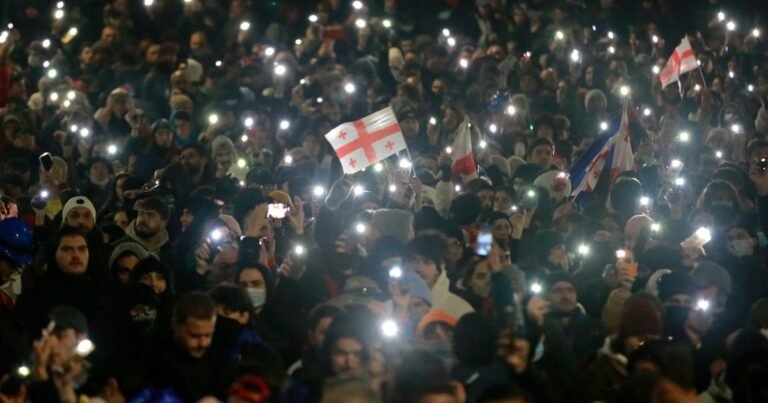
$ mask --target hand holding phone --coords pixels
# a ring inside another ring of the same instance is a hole
[[[50,172],[52,170],[53,166],[53,160],[51,154],[48,152],[44,152],[46,153],[41,154],[39,158],[41,165],[46,172]]]

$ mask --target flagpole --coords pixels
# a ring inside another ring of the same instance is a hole
[[[414,162],[412,158],[408,147],[406,142],[406,146],[405,150],[408,160],[410,163],[410,175],[411,177],[415,177],[416,176],[415,173]]]
[[[698,68],[697,68],[700,74],[700,76],[702,80],[702,82],[704,89],[707,89],[707,86],[705,78],[703,74],[703,72],[700,65],[699,64]]]

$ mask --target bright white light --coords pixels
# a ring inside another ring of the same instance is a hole
[[[357,223],[355,227],[355,230],[358,234],[362,234],[366,232],[366,225],[362,223]]]
[[[388,191],[391,193],[392,193],[396,192],[397,188],[398,187],[394,184],[390,184],[388,187]]]
[[[718,149],[715,153],[716,158],[721,159],[723,158],[723,152],[719,150]]]
[[[54,13],[54,18],[57,19],[62,19],[64,16],[64,10],[60,9],[57,9]]]
[[[699,227],[695,232],[696,237],[703,243],[707,243],[712,239],[711,232],[708,228],[704,227]]]
[[[457,185],[454,186],[454,191],[458,193],[459,192],[461,192],[462,188],[461,186],[457,184]]]
[[[652,35],[652,38],[651,39],[653,43],[658,43],[659,39],[657,35]]]
[[[654,65],[652,68],[652,72],[654,75],[658,75],[660,72],[660,67],[658,65]]]
[[[76,98],[76,94],[75,91],[71,90],[69,91],[68,91],[66,95],[67,99],[72,100],[74,100]]]
[[[412,163],[408,160],[404,158],[403,158],[399,160],[398,166],[403,169],[409,169],[412,167]]]
[[[642,206],[648,206],[650,203],[650,198],[646,196],[642,196],[639,200],[639,204]]]
[[[47,199],[50,195],[49,191],[45,190],[42,190],[39,195],[43,199]]]
[[[593,32],[597,30],[597,29],[596,25],[592,25],[592,30]]]
[[[681,161],[677,159],[673,159],[670,164],[671,167],[677,169],[681,168],[683,165],[682,161]]]
[[[59,98],[59,94],[56,92],[54,92],[50,94],[49,98],[51,102],[57,102]]]
[[[385,28],[391,28],[392,26],[392,21],[389,19],[384,19],[382,22],[382,26]]]
[[[64,4],[65,5],[63,1],[58,1],[56,4],[56,8],[59,9],[60,9],[64,8]]]
[[[72,133],[73,133],[77,132],[79,128],[77,125],[73,124],[69,128]]]
[[[735,73],[733,71],[729,71],[728,74],[729,78],[733,78],[735,77]]]
[[[610,40],[611,38],[611,40],[615,39],[615,35],[612,31],[608,31],[607,35]]]
[[[392,278],[401,278],[403,273],[402,269],[399,267],[393,267],[393,268],[389,270],[389,277]]]
[[[152,6],[154,4],[154,0],[144,0],[144,5],[147,7]]]
[[[450,37],[451,33],[449,29],[447,28],[443,28],[442,31],[442,35],[446,37]]]
[[[485,140],[481,140],[479,143],[479,147],[482,149],[486,148],[487,146],[487,142]]]
[[[353,188],[353,192],[355,196],[362,194],[365,190],[363,186],[359,185],[355,185]]]
[[[613,46],[609,46],[608,49],[607,49],[610,54],[615,54],[615,47]]]
[[[580,52],[577,50],[575,49],[571,51],[570,57],[571,61],[575,63],[580,61],[581,57]]]
[[[279,128],[284,131],[290,128],[290,121],[286,120],[281,120],[279,124]]]
[[[564,38],[565,37],[563,32],[561,31],[556,31],[555,35],[555,39],[559,41],[563,40]]]
[[[758,28],[754,28],[752,31],[752,36],[756,38],[759,38],[761,34],[761,32]]]
[[[685,179],[681,177],[679,177],[674,180],[674,184],[677,186],[683,186],[685,183]]]
[[[367,25],[367,23],[365,19],[359,18],[355,20],[355,25],[357,28],[362,29],[366,27]]]
[[[616,259],[625,259],[626,257],[626,250],[620,249],[615,252]]]
[[[650,226],[651,231],[654,232],[660,232],[661,228],[661,225],[658,223],[652,223]]]
[[[399,332],[399,326],[394,320],[388,319],[383,322],[381,326],[382,335],[388,338],[393,338],[397,336]]]
[[[532,190],[528,190],[526,194],[527,197],[532,198],[536,197],[536,193]]]
[[[467,69],[469,65],[469,61],[467,59],[463,58],[462,57],[459,61],[459,66],[464,69]]]
[[[516,113],[516,107],[513,105],[509,105],[506,109],[506,113],[511,116],[514,116]]]
[[[314,23],[318,22],[318,16],[314,14],[312,14],[308,16],[308,18],[309,22]]]
[[[498,132],[498,127],[495,123],[491,123],[489,126],[489,131],[494,134]]]
[[[241,137],[241,142],[245,143],[246,142],[247,142],[249,138],[248,139],[248,135],[244,134]]]
[[[699,84],[695,84],[694,87],[694,91],[699,92],[701,90],[701,86]]]
[[[9,35],[7,31],[4,31],[0,32],[0,43],[4,43],[7,41],[8,35]]]
[[[247,164],[247,162],[245,159],[241,158],[240,157],[237,161],[237,166],[240,168],[245,168]]]
[[[282,65],[283,64],[279,64],[274,67],[274,71],[275,75],[280,76],[282,76],[286,74],[287,70],[286,66]]]
[[[75,348],[77,354],[81,356],[86,356],[91,353],[94,349],[95,347],[93,343],[88,339],[83,339],[77,344],[76,349]]]
[[[646,107],[646,108],[643,109],[643,115],[647,117],[647,116],[651,116],[652,112],[651,108]]]
[[[31,372],[30,370],[27,366],[21,365],[23,366],[18,367],[17,372],[18,375],[25,378],[29,376]]]
[[[217,114],[211,114],[210,116],[209,114],[208,121],[210,125],[212,125],[216,124],[219,122],[219,118]]]
[[[297,255],[303,255],[305,251],[305,248],[301,245],[296,245],[294,248],[294,253]]]
[[[352,83],[346,83],[344,87],[344,89],[347,94],[351,94],[355,93],[356,89],[356,86]]]
[[[248,117],[244,119],[244,125],[249,128],[253,126],[254,124],[254,120],[252,117]]]
[[[111,144],[107,147],[107,150],[108,154],[113,155],[114,155],[117,153],[118,149],[117,145]]]
[[[590,250],[589,246],[585,244],[582,244],[578,246],[577,251],[580,255],[584,256],[589,254]]]
[[[754,92],[754,85],[750,84],[747,86],[747,90],[750,92]]]
[[[739,124],[733,124],[730,129],[731,129],[732,132],[737,134],[740,133],[742,128],[741,127]]]
[[[717,13],[717,20],[721,22],[725,20],[726,16],[724,12],[721,11]]]
[[[267,47],[264,52],[266,57],[272,57],[275,53],[276,51],[274,47]]]
[[[87,128],[81,128],[79,134],[80,132],[80,136],[84,138],[88,137],[90,134],[90,130]]]
[[[322,97],[318,97],[316,100],[317,103],[323,103],[324,101]]]
[[[363,2],[358,0],[356,0],[352,2],[352,6],[355,10],[359,10],[363,8]]]
[[[709,301],[705,299],[701,299],[697,301],[696,309],[699,310],[704,311],[708,311],[711,305]]]
[[[435,126],[433,125],[437,125],[437,118],[434,117],[434,116],[429,118],[429,124]]]
[[[51,69],[47,71],[47,77],[51,79],[55,79],[58,75],[58,73],[56,69]]]
[[[239,180],[239,186],[241,187],[245,187],[246,184],[245,181],[241,180],[240,182]]]
[[[690,139],[690,133],[686,131],[681,131],[683,132],[680,132],[678,137],[679,141],[684,142],[688,142]]]
[[[451,47],[455,47],[456,45],[456,39],[452,37],[449,37],[447,40],[447,44]]]
[[[448,146],[445,149],[445,153],[449,155],[452,154],[452,147]]]
[[[313,195],[316,197],[320,197],[324,195],[325,193],[325,188],[322,186],[318,186],[320,185],[313,187]]]
[[[221,60],[217,60],[215,63],[216,68],[217,67],[221,67],[223,63]]]
[[[735,21],[731,20],[726,25],[727,30],[730,31],[735,31],[736,27],[736,25]]]
[[[620,94],[625,97],[629,95],[630,93],[630,87],[625,85],[620,87]]]
[[[210,237],[213,241],[217,241],[221,239],[223,236],[222,231],[219,229],[215,229],[210,233]]]
[[[298,38],[294,41],[295,45],[301,45],[303,43],[302,39]]]
[[[66,100],[63,102],[63,106],[66,108],[69,108],[71,104],[71,101],[70,100]]]
[[[533,294],[538,294],[541,292],[543,288],[541,284],[537,282],[536,282],[531,285],[530,289]]]
[[[380,163],[376,163],[374,166],[374,171],[378,173],[382,172],[384,168],[382,164]]]
[[[608,128],[608,123],[604,121],[602,122],[601,122],[599,126],[601,131],[606,131]]]
[[[287,155],[284,157],[284,161],[286,165],[291,165],[293,162],[293,157],[291,155]]]

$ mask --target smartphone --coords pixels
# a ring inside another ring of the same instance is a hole
[[[46,152],[40,155],[39,160],[41,164],[46,172],[50,172],[53,166],[53,160],[51,154],[48,152]]]
[[[483,228],[478,234],[476,244],[476,254],[480,256],[487,256],[490,252],[492,247],[493,237],[491,232],[489,228]]]
[[[269,203],[267,213],[267,218],[282,219],[284,218],[288,210],[288,208],[285,204],[281,203]]]

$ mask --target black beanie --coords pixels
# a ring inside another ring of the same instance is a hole
[[[542,258],[546,258],[550,250],[556,246],[565,244],[565,240],[563,236],[560,232],[553,230],[545,229],[537,232],[535,236],[534,245],[534,250],[535,256]]]
[[[657,287],[659,299],[663,302],[675,295],[682,294],[690,295],[690,296],[694,295],[695,289],[694,285],[688,274],[680,271],[674,271],[661,277]]]
[[[541,168],[535,164],[527,163],[518,167],[513,176],[513,178],[519,178],[525,181],[532,185],[541,172]]]
[[[160,273],[166,281],[170,281],[169,270],[164,264],[160,262],[158,258],[154,256],[150,256],[146,258],[141,260],[134,268],[131,273],[131,278],[135,281],[139,281],[140,278],[146,274],[153,272]]]
[[[552,286],[560,282],[567,282],[575,286],[575,281],[572,275],[564,271],[552,271],[547,275],[546,280],[546,284],[547,290],[550,290]]]

